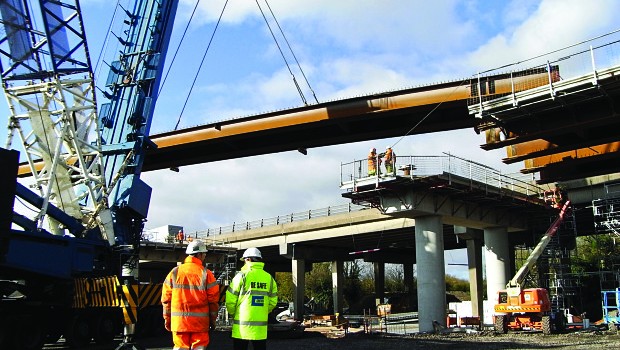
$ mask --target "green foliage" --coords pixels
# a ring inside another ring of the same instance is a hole
[[[309,298],[313,298],[319,308],[326,310],[332,308],[333,302],[332,284],[331,263],[327,262],[313,264],[312,271],[306,273],[305,295]]]
[[[385,271],[385,292],[389,293],[392,292],[402,292],[405,290],[404,275],[404,270],[402,265],[386,264]]]
[[[614,264],[620,263],[620,239],[614,236],[603,234],[597,235],[577,237],[577,258],[574,267],[574,272],[595,272],[603,270],[612,270]]]
[[[344,263],[344,288],[343,293],[344,303],[345,307],[350,305],[357,300],[359,300],[364,294],[362,280],[362,272],[363,268],[359,260],[355,260],[353,261]]]
[[[468,280],[460,279],[454,276],[450,275],[446,275],[446,291],[450,292],[451,291],[457,291],[468,292],[470,291],[469,282]]]
[[[275,275],[275,279],[278,286],[278,302],[292,302],[294,297],[294,287],[292,279],[292,273],[288,272],[276,272]]]

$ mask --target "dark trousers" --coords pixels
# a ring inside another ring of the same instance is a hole
[[[252,349],[255,350],[266,350],[266,340],[248,340],[233,338],[233,350],[247,350],[250,342],[252,343]]]

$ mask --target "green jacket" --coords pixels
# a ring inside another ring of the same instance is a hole
[[[263,270],[265,264],[261,262],[246,262],[239,273],[234,277],[226,293],[226,307],[229,314],[233,319],[232,338],[251,340],[262,340],[267,338],[267,331],[268,315],[275,307],[278,301],[277,294],[277,284],[271,275]]]

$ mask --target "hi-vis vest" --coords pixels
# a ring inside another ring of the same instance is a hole
[[[209,322],[216,322],[218,307],[219,287],[211,271],[204,267],[199,259],[188,255],[182,265],[173,268],[164,281],[161,300],[163,307],[163,319],[170,319],[171,331],[182,332],[209,332]]]
[[[238,274],[234,277],[226,293],[226,305],[228,313],[233,316],[232,338],[251,340],[262,340],[267,338],[267,333],[268,315],[275,307],[277,303],[277,286],[275,281],[271,275],[263,270],[264,263],[260,262],[247,262]]]

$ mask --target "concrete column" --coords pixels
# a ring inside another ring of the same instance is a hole
[[[413,263],[403,263],[404,278],[404,282],[405,292],[407,293],[408,307],[408,311],[412,311],[415,299],[413,278],[414,272]]]
[[[485,254],[487,287],[487,298],[493,306],[496,302],[497,291],[505,289],[507,281],[510,279],[509,275],[510,259],[509,241],[506,227],[493,227],[484,229]]]
[[[344,279],[344,261],[332,261],[331,267],[332,269],[332,275],[333,301],[334,313],[338,313],[342,314],[343,310],[343,301]]]
[[[440,216],[427,216],[415,218],[415,229],[417,272],[417,287],[419,322],[419,328],[420,332],[431,332],[434,330],[433,323],[435,321],[442,325],[446,326],[446,303],[445,270],[443,228],[442,221]]]
[[[374,262],[374,277],[376,301],[376,305],[382,304],[384,302],[385,294],[385,263],[379,262]]]
[[[469,239],[466,241],[467,247],[468,267],[469,275],[470,291],[472,307],[472,316],[478,316],[482,322],[483,312],[483,282],[482,249],[482,241],[478,239]]]
[[[304,313],[304,309],[305,271],[305,263],[304,259],[292,259],[292,279],[295,290],[294,295],[293,302],[294,314],[294,318],[298,320],[303,320]]]

